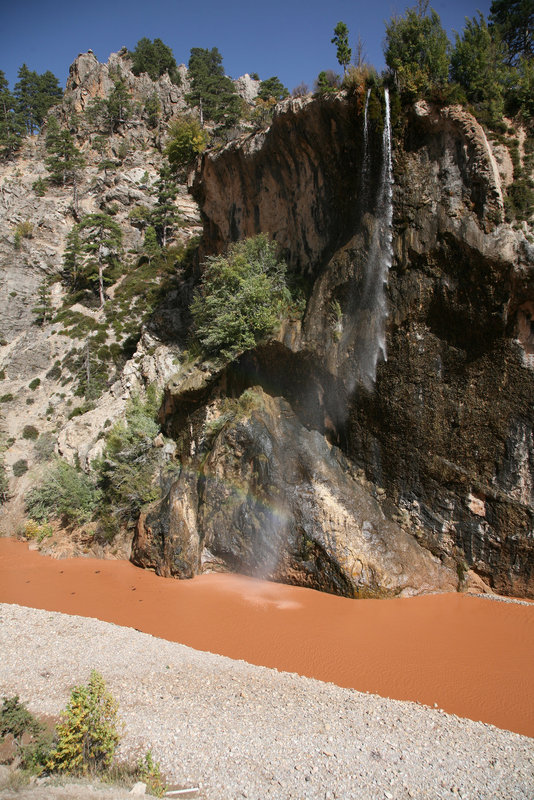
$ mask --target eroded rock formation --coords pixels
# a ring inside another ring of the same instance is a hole
[[[215,376],[205,376],[187,388],[179,375],[168,391],[163,416],[188,466],[161,510],[155,509],[140,521],[135,557],[165,574],[193,574],[216,562],[220,568],[261,569],[273,576],[342,593],[423,591],[477,583],[505,593],[534,595],[533,494],[534,445],[532,432],[534,399],[530,310],[533,299],[533,249],[524,233],[503,222],[503,188],[491,144],[474,118],[459,108],[436,108],[422,103],[394,120],[394,258],[388,282],[387,360],[379,365],[376,384],[371,390],[355,384],[351,363],[366,317],[354,323],[354,301],[361,289],[363,264],[375,222],[373,200],[362,189],[363,113],[355,100],[336,97],[315,101],[289,100],[280,108],[269,129],[233,142],[218,152],[206,154],[192,187],[204,219],[204,252],[220,251],[228,242],[266,230],[278,241],[290,267],[308,277],[310,289],[303,323],[282,330],[278,342],[260,346]],[[223,395],[235,396],[257,384],[272,397],[262,401],[270,416],[256,410],[246,423],[227,423],[215,438],[204,435],[198,426],[207,424],[210,405]],[[373,114],[370,143],[374,183],[380,166],[381,117]],[[273,529],[263,510],[275,502],[289,521]],[[364,489],[354,480],[355,468],[367,478]],[[367,519],[371,525],[372,553],[365,535]],[[225,488],[232,475],[239,490]],[[342,316],[332,319],[334,301]],[[387,498],[379,507],[373,497]]]

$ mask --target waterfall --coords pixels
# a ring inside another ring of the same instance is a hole
[[[370,166],[368,137],[369,133],[368,128],[368,108],[371,89],[367,89],[364,111],[363,142],[363,161],[361,181],[361,185],[362,201],[366,201],[367,197],[369,184],[369,166]]]
[[[389,92],[385,88],[385,115],[382,139],[381,169],[373,218],[369,224],[370,231],[368,249],[358,281],[350,314],[352,318],[345,330],[341,342],[349,357],[350,365],[347,371],[353,379],[348,387],[351,392],[359,384],[371,391],[375,383],[378,358],[386,359],[386,332],[387,306],[386,287],[393,254],[392,242],[393,196],[393,175]],[[362,185],[370,168],[367,126],[368,93],[365,107],[364,128],[364,162],[362,170]],[[365,185],[361,187],[365,197]]]

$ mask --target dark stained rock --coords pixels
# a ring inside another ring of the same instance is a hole
[[[453,560],[446,567],[384,513],[375,488],[362,477],[355,474],[339,449],[328,444],[321,434],[304,428],[286,400],[271,397],[258,388],[249,391],[209,422],[201,412],[191,422],[193,433],[182,445],[182,475],[162,504],[140,519],[133,549],[134,563],[155,568],[159,574],[188,577],[208,569],[226,569],[306,586],[348,596],[406,596],[436,590],[455,590],[458,580]]]
[[[534,252],[524,233],[503,222],[503,190],[491,148],[481,127],[465,110],[418,104],[397,121],[394,145],[393,263],[388,278],[387,360],[380,363],[374,388],[358,386],[354,361],[365,328],[373,324],[372,309],[354,318],[363,282],[362,264],[376,223],[372,196],[365,206],[362,185],[362,110],[355,100],[338,96],[318,101],[289,101],[267,131],[233,142],[216,153],[205,154],[193,186],[205,223],[204,251],[218,251],[235,239],[267,230],[278,241],[291,269],[309,277],[309,298],[302,324],[245,354],[202,386],[168,389],[165,405],[166,428],[178,438],[182,452],[199,472],[197,518],[198,548],[188,569],[207,568],[210,563],[344,593],[426,591],[434,574],[436,591],[452,584],[434,560],[435,572],[408,566],[398,547],[421,565],[422,553],[457,571],[460,587],[466,588],[470,575],[503,593],[534,596],[534,458],[533,427],[534,391],[532,315],[534,307]],[[277,400],[263,398],[264,411],[224,426],[209,447],[193,430],[222,396],[235,397],[255,383]],[[373,503],[353,475],[360,468],[372,487],[385,490],[387,501],[363,513]],[[375,118],[369,134],[374,163],[380,166],[380,124]],[[373,520],[369,541],[364,536],[366,513]],[[180,491],[191,494],[186,480]],[[392,556],[386,565],[383,548]]]

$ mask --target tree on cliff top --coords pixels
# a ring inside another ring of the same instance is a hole
[[[437,86],[442,86],[447,83],[449,68],[449,42],[438,15],[433,9],[427,16],[428,0],[419,0],[418,6],[407,9],[404,16],[393,18],[386,26],[385,55],[386,64],[392,71],[401,90],[413,95],[428,91]]]
[[[161,39],[157,38],[152,41],[144,36],[138,41],[134,51],[130,52],[130,56],[133,62],[132,67],[132,71],[136,76],[146,72],[153,81],[157,81],[160,76],[167,72],[172,82],[176,85],[181,85],[181,78],[178,72],[176,61],[172,49],[163,43]]]
[[[23,64],[19,70],[18,75],[19,79],[14,88],[14,92],[17,102],[17,109],[24,122],[28,134],[32,134],[41,127],[50,108],[61,100],[63,93],[56,77],[52,72],[47,71],[41,75],[34,71],[30,71],[26,64]]]
[[[349,33],[347,25],[343,22],[339,21],[334,30],[334,36],[331,41],[337,48],[337,58],[338,62],[343,68],[345,76],[347,66],[350,62],[352,52],[349,46]]]
[[[462,36],[456,35],[456,43],[451,55],[451,77],[460,84],[465,91],[467,99],[483,110],[489,121],[496,121],[502,116],[504,105],[504,95],[510,70],[505,63],[506,50],[501,41],[498,32],[489,28],[481,12],[478,18],[467,19]]]
[[[280,101],[289,96],[289,91],[281,82],[277,76],[273,76],[261,82],[257,97],[265,101],[273,98],[277,101]]]
[[[16,99],[10,91],[4,72],[0,70],[0,156],[5,157],[10,157],[19,149],[25,130],[24,122],[18,111]]]
[[[198,107],[200,111],[201,123],[205,120],[210,120],[216,123],[223,123],[228,126],[232,126],[239,120],[242,110],[241,98],[237,94],[232,81],[224,73],[221,54],[216,47],[210,50],[199,48],[192,48],[188,66],[191,91],[185,98],[190,105]]]
[[[533,36],[534,20],[534,5],[532,0],[493,0],[490,9],[489,21],[499,32],[508,49],[508,62],[516,65],[521,57],[530,59],[534,57],[534,40]]]

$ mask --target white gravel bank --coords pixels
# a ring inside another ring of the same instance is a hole
[[[199,651],[101,621],[0,603],[0,696],[18,694],[32,711],[55,715],[65,706],[74,683],[86,682],[93,667],[102,673],[118,702],[125,729],[120,756],[131,759],[151,749],[167,777],[177,784],[202,787],[200,796],[209,800],[325,799],[357,800],[462,798],[466,800],[531,800],[534,796],[534,740],[407,702],[393,701]]]

